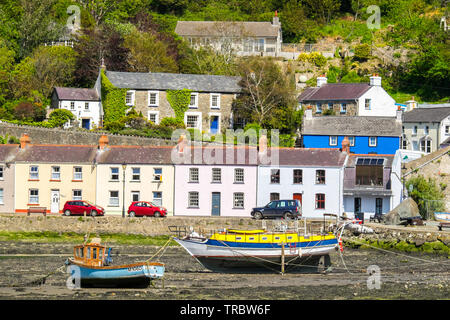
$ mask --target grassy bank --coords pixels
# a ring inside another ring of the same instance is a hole
[[[84,240],[84,234],[80,234],[72,232],[62,233],[48,231],[42,232],[14,232],[0,231],[0,241],[13,241],[34,242],[53,243],[51,242],[82,243]],[[134,245],[147,245],[162,246],[169,240],[169,236],[164,235],[162,236],[148,236],[129,234],[99,234],[100,237],[103,243],[110,243]],[[169,245],[178,245],[173,239]],[[91,234],[90,238],[97,236],[96,234]]]
[[[450,247],[440,241],[428,242],[418,245],[414,242],[410,242],[403,240],[377,240],[361,239],[355,240],[349,239],[343,241],[343,244],[348,247],[362,249],[375,249],[372,247],[388,250],[392,250],[406,252],[412,252],[427,253],[447,255],[450,259]]]

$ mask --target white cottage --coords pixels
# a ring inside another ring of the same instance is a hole
[[[343,200],[343,186],[344,168],[347,158],[347,154],[342,152],[338,149],[305,149],[281,148],[279,151],[279,165],[259,165],[258,170],[258,197],[257,201],[258,207],[263,206],[273,200],[296,199],[302,203],[302,215],[305,217],[313,217],[317,218],[322,217],[324,213],[342,214],[344,209]]]
[[[80,88],[71,88],[55,87],[52,94],[51,101],[51,107],[50,112],[56,109],[65,109],[72,112],[80,127],[90,130],[91,129],[102,126],[103,113],[100,95],[96,89]],[[68,123],[64,126],[67,127],[73,126],[73,123]]]

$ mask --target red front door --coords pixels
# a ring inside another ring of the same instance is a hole
[[[301,205],[302,203],[302,194],[300,193],[294,193],[293,195],[293,199],[295,200],[299,200]]]

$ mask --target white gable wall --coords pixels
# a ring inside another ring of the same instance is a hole
[[[396,117],[396,111],[395,100],[380,86],[372,86],[369,90],[362,95],[358,100],[358,116],[373,116]],[[371,99],[371,105],[370,110],[365,110],[365,99]]]

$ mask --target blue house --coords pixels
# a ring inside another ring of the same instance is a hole
[[[400,147],[400,141],[402,133],[401,111],[398,112],[397,117],[349,116],[345,117],[337,116],[330,116],[312,117],[312,109],[307,109],[303,120],[302,133],[302,146],[305,148],[341,148],[343,139],[347,136],[350,142],[350,153],[359,154],[374,154],[393,155]]]

